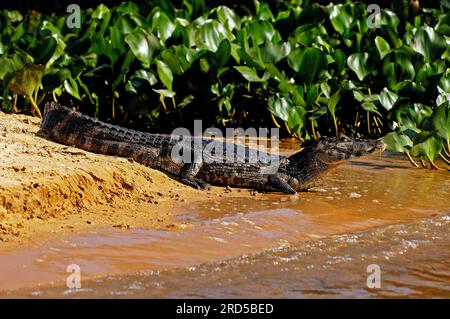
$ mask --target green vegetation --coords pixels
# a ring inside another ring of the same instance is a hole
[[[286,135],[296,136],[302,140],[343,133],[365,137],[384,137],[390,149],[406,153],[415,165],[412,155],[436,168],[435,159],[439,156],[450,165],[450,26],[449,1],[442,1],[440,8],[422,8],[419,15],[407,20],[384,8],[373,21],[379,28],[369,28],[367,5],[361,2],[342,1],[326,6],[299,0],[268,3],[254,0],[248,7],[206,6],[203,0],[183,1],[177,8],[169,1],[159,0],[139,4],[124,2],[112,8],[103,5],[82,11],[80,28],[68,28],[66,22],[69,15],[45,15],[32,11],[25,16],[16,11],[2,10],[0,14],[0,104],[3,111],[15,111],[19,108],[30,109],[39,116],[45,101],[54,100],[77,106],[85,113],[119,124],[152,131],[170,131],[173,127],[189,125],[194,118],[203,118],[204,125],[229,126],[279,126]]]

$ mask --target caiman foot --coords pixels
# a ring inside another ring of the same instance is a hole
[[[179,178],[180,182],[181,182],[192,187],[205,190],[210,188],[210,185],[202,180],[197,178],[195,178],[195,176],[199,171],[203,163],[199,162],[195,162],[193,163],[188,163],[184,165],[180,171],[180,175]]]
[[[188,185],[197,189],[208,190],[210,189],[210,184],[207,183],[200,179],[189,176],[185,176],[187,177],[181,177],[179,181],[187,185]]]
[[[286,194],[295,194],[297,193],[288,183],[283,177],[281,174],[275,174],[273,175],[269,175],[268,178],[268,183],[270,187],[277,191],[280,191]]]

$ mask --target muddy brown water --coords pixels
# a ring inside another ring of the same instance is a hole
[[[450,297],[450,172],[413,169],[404,158],[388,154],[369,156],[343,165],[324,178],[324,185],[309,192],[291,196],[275,194],[258,194],[250,198],[225,198],[218,202],[199,202],[189,207],[181,207],[177,218],[185,227],[176,231],[97,229],[91,232],[67,236],[36,246],[0,252],[0,297],[134,297],[245,298],[354,297]],[[64,282],[69,274],[66,270],[69,264],[80,265],[82,289],[69,289]],[[367,266],[377,264],[381,272],[381,288],[367,288]]]

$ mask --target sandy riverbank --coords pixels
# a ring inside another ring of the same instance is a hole
[[[63,233],[75,232],[95,227],[106,227],[162,229],[177,229],[180,225],[173,221],[177,208],[199,199],[215,199],[227,195],[251,196],[249,190],[233,190],[215,187],[206,192],[193,189],[177,182],[160,172],[123,158],[100,155],[69,147],[52,142],[36,135],[39,129],[39,119],[23,115],[7,114],[0,112],[0,246],[22,245],[31,242],[37,242],[42,238]]]

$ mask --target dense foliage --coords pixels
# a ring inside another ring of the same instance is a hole
[[[422,8],[419,15],[408,19],[400,18],[387,8],[373,19],[363,2],[341,1],[327,5],[298,0],[268,3],[254,0],[250,7],[206,6],[203,0],[185,1],[175,7],[170,1],[160,0],[139,4],[124,2],[111,8],[104,5],[81,11],[81,28],[68,28],[66,21],[70,14],[46,15],[31,10],[28,14],[5,10],[0,11],[0,106],[5,112],[31,108],[37,116],[45,101],[56,100],[79,107],[84,112],[108,121],[151,131],[168,131],[177,126],[188,126],[194,118],[203,118],[204,125],[229,126],[280,126],[284,133],[306,139],[342,133],[368,137],[383,136],[391,149],[416,156],[431,163],[438,155],[450,163],[450,18],[448,1],[442,1],[440,8]],[[380,27],[370,27],[371,22]]]

